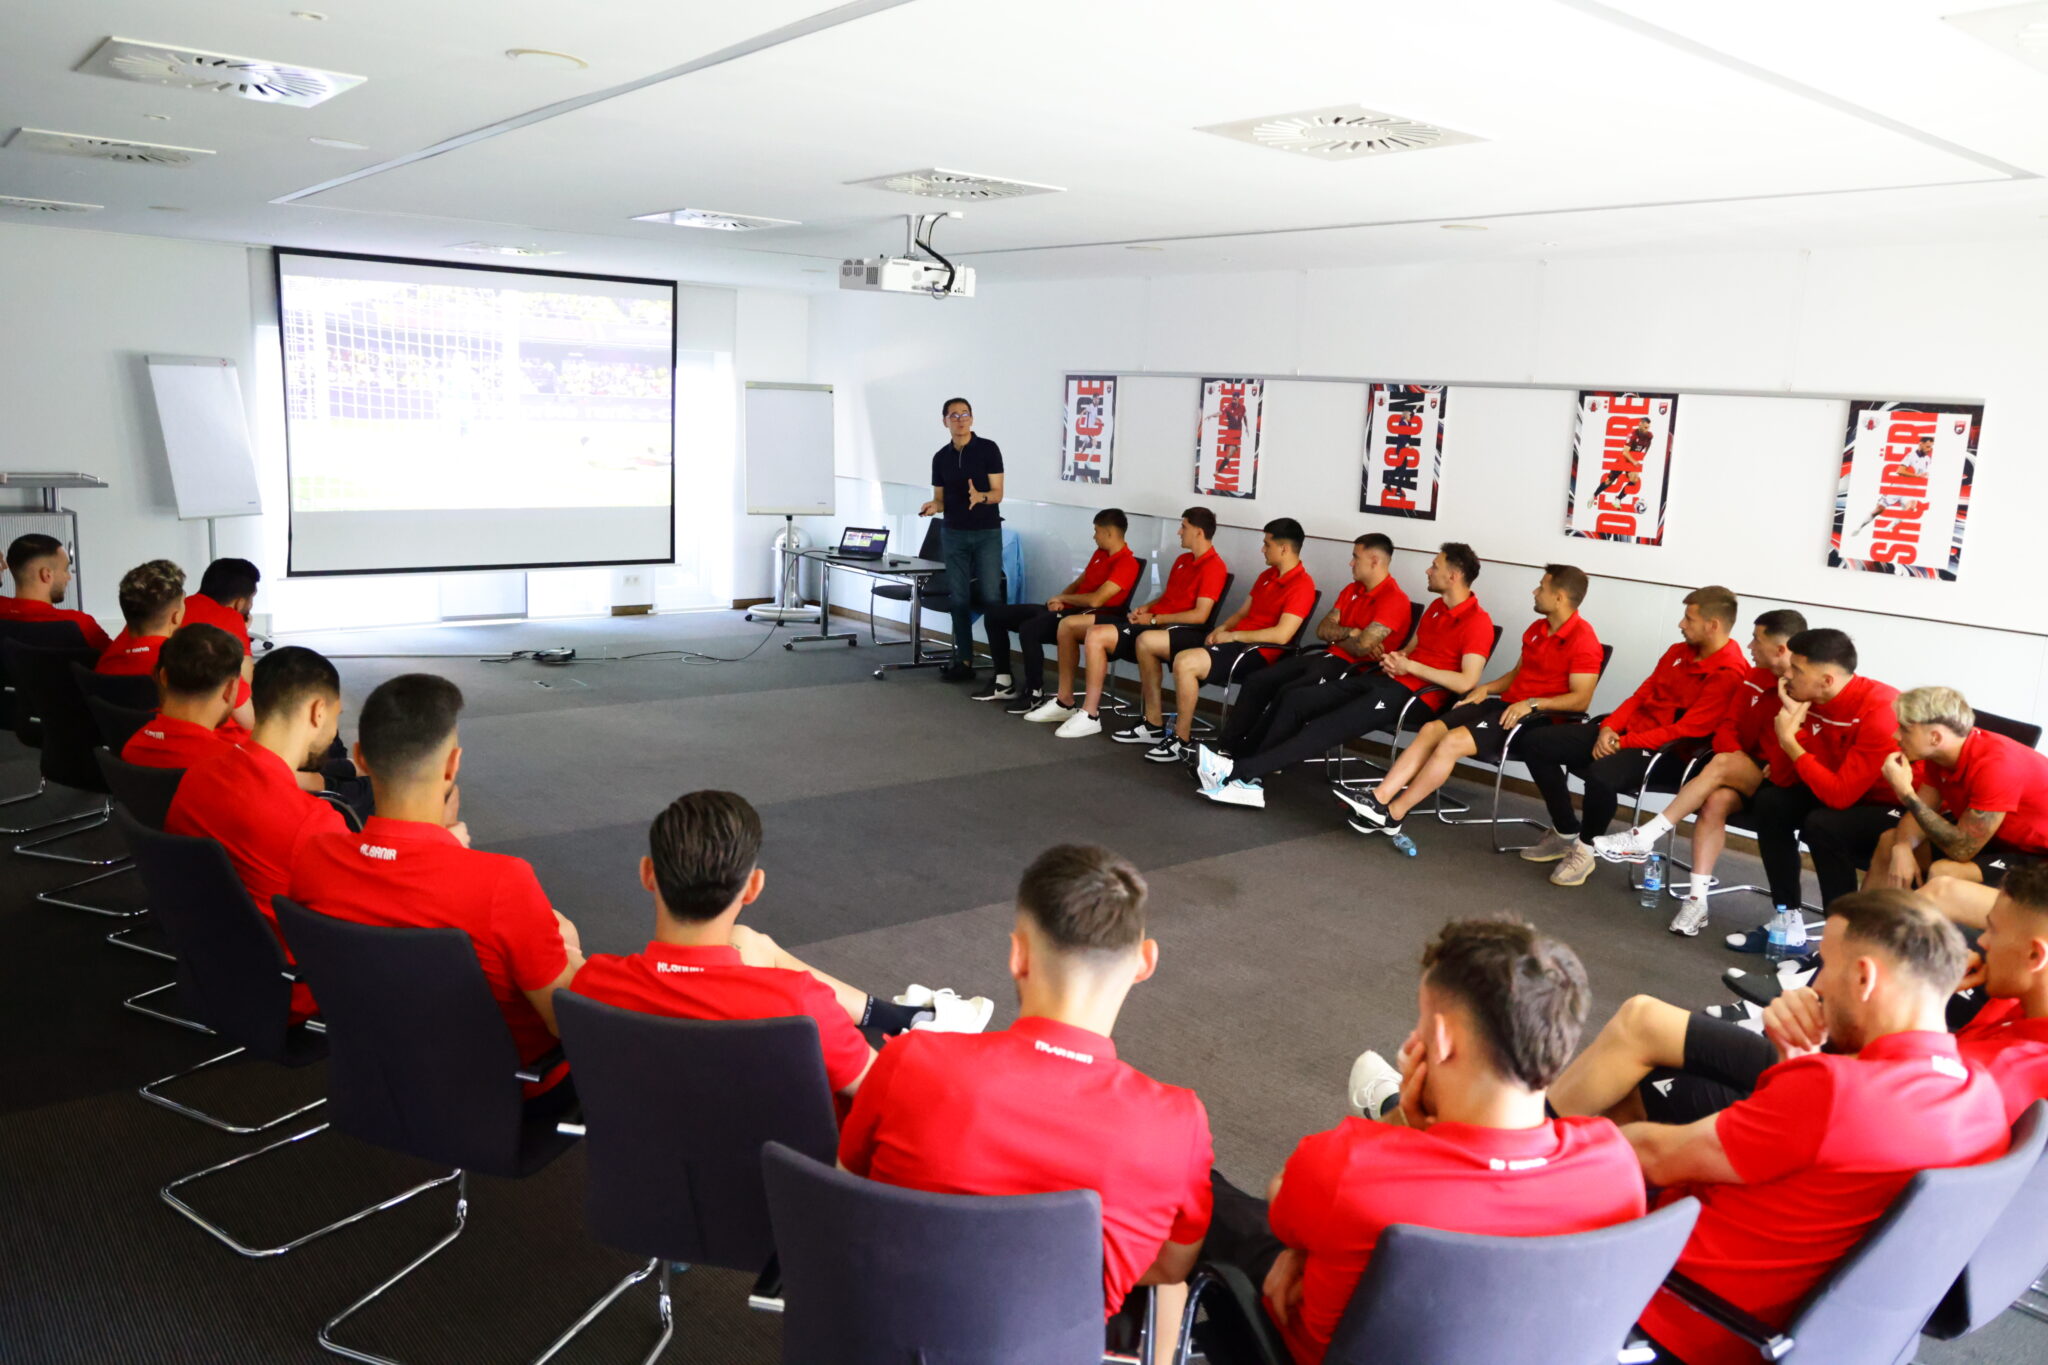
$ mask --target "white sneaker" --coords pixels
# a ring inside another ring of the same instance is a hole
[[[1265,803],[1262,785],[1255,781],[1230,780],[1213,787],[1204,786],[1202,794],[1219,803],[1234,804],[1263,810]]]
[[[1401,1077],[1398,1071],[1375,1051],[1367,1050],[1356,1059],[1350,1071],[1347,1094],[1353,1112],[1372,1120],[1380,1119],[1384,1105],[1401,1091]]]
[[[912,1030],[948,1033],[981,1033],[992,1016],[993,1002],[985,997],[964,998],[948,987],[933,991],[914,985],[896,1003],[929,1008],[932,1012],[932,1018],[921,1017],[911,1025]],[[922,999],[911,998],[922,994]]]
[[[1688,898],[1681,902],[1681,907],[1669,926],[1670,932],[1695,938],[1707,924],[1709,916],[1707,900],[1703,897],[1698,899]]]
[[[1205,789],[1229,780],[1234,767],[1234,762],[1206,744],[1196,745],[1196,769]]]
[[[1066,706],[1059,702],[1057,696],[1048,696],[1043,702],[1023,716],[1026,721],[1034,723],[1061,723],[1079,714],[1078,708]]]
[[[1656,839],[1644,837],[1643,827],[1633,827],[1621,833],[1603,836],[1592,841],[1592,849],[1603,860],[1620,863],[1634,863],[1643,861],[1654,849]]]
[[[1066,719],[1054,733],[1056,737],[1064,739],[1087,737],[1099,734],[1103,728],[1102,723],[1098,716],[1092,716],[1083,711],[1077,711]]]

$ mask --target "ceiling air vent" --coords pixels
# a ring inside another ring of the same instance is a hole
[[[5,144],[11,149],[110,161],[125,164],[180,168],[196,164],[197,159],[214,155],[213,150],[183,147],[22,127]]]
[[[366,78],[288,64],[110,36],[75,69],[81,72],[164,86],[213,92],[260,102],[301,107],[316,106],[363,83]]]
[[[1063,187],[1004,179],[941,169],[931,168],[848,182],[894,192],[957,201],[990,201],[1038,194],[1064,192]]]
[[[103,209],[102,205],[4,195],[0,195],[0,210],[44,214],[70,214],[87,213]]]
[[[697,209],[685,208],[633,216],[633,221],[645,222],[718,231],[734,232],[800,225],[799,221]]]
[[[1353,105],[1261,118],[1203,127],[1199,131],[1320,160],[1348,159],[1428,149],[1482,140],[1471,135]]]

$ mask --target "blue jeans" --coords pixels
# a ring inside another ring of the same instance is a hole
[[[982,530],[959,530],[942,527],[942,556],[946,566],[946,583],[951,605],[954,661],[971,666],[973,660],[972,629],[975,612],[985,613],[1002,603],[1002,532],[1000,527]]]

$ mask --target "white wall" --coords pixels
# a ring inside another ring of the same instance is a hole
[[[117,627],[116,586],[124,570],[145,558],[173,558],[195,578],[207,560],[205,524],[179,522],[141,358],[151,352],[227,356],[239,367],[268,510],[264,516],[220,521],[218,552],[252,558],[268,575],[260,605],[281,629],[433,620],[442,613],[442,580],[508,576],[420,575],[285,580],[286,527],[282,413],[269,252],[240,246],[54,228],[0,225],[0,468],[82,470],[103,477],[111,487],[65,494],[65,503],[79,513],[83,607]],[[803,294],[686,285],[681,292],[678,348],[730,353],[723,377],[801,379],[807,365],[808,306]],[[714,559],[692,582],[717,587],[716,599],[768,594],[765,522],[736,515],[711,536]],[[679,461],[702,457],[707,436],[715,448],[679,490],[679,506],[693,498],[729,505],[737,465],[736,424],[727,413],[703,423],[679,412]]]
[[[2034,398],[2048,358],[2048,244],[1972,245],[1008,284],[984,280],[981,298],[944,303],[866,294],[823,294],[813,301],[811,378],[839,386],[841,475],[923,484],[944,398],[957,391],[975,401],[978,431],[1004,444],[1011,496],[1171,516],[1198,501],[1240,526],[1294,515],[1315,535],[1344,540],[1370,528],[1419,553],[1402,556],[1402,579],[1419,595],[1421,551],[1462,538],[1493,563],[1479,591],[1511,634],[1524,620],[1527,589],[1544,561],[1575,561],[1597,577],[1586,613],[1618,651],[1602,703],[1634,684],[1670,639],[1685,589],[1713,580],[1736,588],[1751,611],[1788,604],[1856,635],[1869,672],[1902,686],[1949,680],[1991,711],[2048,716],[2048,604],[2035,585],[2039,513],[2048,506],[2048,410]],[[1682,403],[1667,542],[1657,549],[1569,539],[1561,531],[1574,389],[1588,386],[1981,398],[1987,405],[1972,519],[1957,583],[1829,570],[1823,558],[1844,405],[1821,399],[1687,396]],[[1404,379],[1455,382],[1439,520],[1420,524],[1356,512],[1362,409],[1356,386],[1282,381],[1270,386],[1258,499],[1201,499],[1192,494],[1195,381],[1155,376],[1125,381],[1112,487],[1058,482],[1061,373],[1088,369]]]

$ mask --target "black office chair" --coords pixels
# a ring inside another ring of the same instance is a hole
[[[917,601],[924,611],[950,611],[950,596],[942,592],[934,593],[925,590],[921,581],[901,582],[885,582],[870,578],[870,601],[868,613],[871,645],[921,644],[912,640],[883,642],[878,639],[875,601],[881,599],[908,604]],[[917,553],[918,558],[933,561],[942,561],[942,526],[940,518],[931,518],[927,525],[923,540]]]
[[[78,688],[88,700],[96,699],[118,706],[153,714],[158,709],[159,699],[156,681],[153,676],[101,674],[86,664],[73,664],[73,679]]]
[[[1333,792],[1354,791],[1378,781],[1374,773],[1384,776],[1401,751],[1403,734],[1415,735],[1427,723],[1456,702],[1447,689],[1433,682],[1418,689],[1403,704],[1390,727],[1374,727],[1352,738],[1360,739],[1383,730],[1389,735],[1386,765],[1351,751],[1344,742],[1334,746],[1321,758],[1306,761],[1323,763],[1332,774],[1330,785]],[[1471,805],[1438,791],[1431,811],[1441,819],[1444,813],[1462,814],[1471,811]],[[1488,664],[1498,648],[1504,629],[1496,623],[1487,653]],[[1350,764],[1357,763],[1365,769],[1366,775],[1352,776]],[[1358,667],[1377,667],[1369,663]]]
[[[184,770],[141,767],[121,760],[105,749],[96,750],[95,757],[116,806],[148,829],[161,831]],[[144,927],[139,925],[117,930],[106,936],[108,943],[159,959],[175,961],[175,954],[138,941],[133,936]],[[144,914],[147,907],[130,912],[99,911],[111,918],[135,918]],[[141,1010],[160,1018],[172,1018],[149,1010]],[[95,702],[96,716],[106,704]],[[189,1021],[171,1020],[191,1026]]]
[[[389,1359],[334,1341],[335,1329],[452,1243],[466,1227],[469,1173],[475,1171],[511,1179],[533,1174],[566,1151],[576,1139],[555,1129],[560,1113],[547,1104],[522,1102],[521,1081],[539,1081],[559,1058],[559,1051],[523,1066],[468,936],[460,930],[372,927],[322,915],[280,895],[274,899],[279,924],[329,1027],[328,1121],[340,1132],[378,1147],[457,1168],[401,1195],[402,1199],[453,1180],[457,1191],[454,1227],[435,1244],[324,1323],[317,1339],[328,1351],[375,1363]]]
[[[1922,1171],[1914,1175],[1883,1218],[1804,1300],[1782,1329],[1775,1329],[1681,1274],[1673,1273],[1664,1284],[1679,1298],[1774,1361],[1798,1351],[1797,1360],[1883,1364],[1910,1361],[1920,1333],[2039,1162],[2048,1136],[2048,1106],[2037,1104],[2022,1115],[2007,1155],[1976,1165]]]
[[[1988,731],[2013,740],[2028,748],[2038,748],[2044,729],[2040,724],[2018,720],[1982,710],[1974,712],[1976,725]]]
[[[116,755],[122,753],[129,739],[156,715],[155,709],[141,709],[110,702],[99,696],[87,695],[87,704],[96,724],[100,738],[106,749]]]
[[[1336,1328],[1325,1359],[1327,1365],[1459,1365],[1513,1361],[1517,1365],[1593,1365],[1649,1358],[1648,1346],[1636,1339],[1634,1324],[1682,1251],[1698,1215],[1698,1200],[1686,1197],[1645,1217],[1583,1233],[1539,1237],[1481,1236],[1401,1224],[1386,1228]],[[1226,1293],[1250,1312],[1239,1312],[1268,1365],[1289,1359],[1276,1333],[1257,1306],[1258,1292],[1239,1268],[1204,1265],[1190,1279],[1178,1359],[1184,1361],[1197,1338],[1196,1312],[1210,1295]]]
[[[1227,723],[1235,694],[1233,690],[1254,651],[1248,649],[1232,659],[1221,679],[1213,677],[1204,680],[1204,686],[1216,686],[1222,689],[1223,697],[1218,720],[1212,723],[1198,715],[1190,720],[1190,736],[1214,734]],[[1309,610],[1292,638],[1280,647],[1283,657],[1300,653],[1314,638],[1315,627],[1320,618],[1320,604],[1323,594],[1319,589],[1314,595]],[[1184,758],[1190,763],[1194,762],[1194,753],[1191,745]],[[1173,712],[1165,713],[1170,724],[1177,718]]]
[[[0,621],[0,727],[12,731],[24,746],[33,749],[41,747],[41,720],[20,696],[8,666],[6,644],[11,641],[31,648],[75,650],[85,654],[91,653],[79,628],[70,621],[34,622]],[[75,814],[36,824],[21,826],[0,826],[0,834],[11,835],[39,832],[81,818]],[[36,786],[30,791],[0,799],[0,807],[34,801],[46,792],[48,783],[39,774]]]
[[[1035,1365],[1097,1365],[1103,1354],[1100,1200],[1092,1189],[1002,1198],[933,1194],[866,1181],[777,1142],[769,1142],[762,1156],[785,1293],[781,1359],[789,1365],[892,1365],[913,1361],[1031,1362]]]
[[[2009,1308],[2048,1323],[2048,1310],[2030,1300],[2048,1293],[2037,1279],[2048,1262],[2048,1155],[2038,1159],[1921,1332],[1939,1340],[1952,1340],[1981,1329]],[[2015,1147],[2030,1120],[2037,1130],[2048,1124],[2048,1102],[2036,1101],[2023,1115],[2016,1129]]]
[[[836,1158],[838,1129],[814,1019],[804,1017],[718,1022],[672,1018],[625,1010],[563,990],[554,997],[564,1049],[574,1069],[587,1132],[586,1220],[599,1242],[648,1260],[609,1290],[532,1364],[549,1361],[625,1291],[658,1272],[660,1339],[646,1359],[657,1360],[672,1337],[671,1268],[675,1262],[713,1265],[755,1274],[753,1306],[779,1309],[772,1268],[776,1251],[761,1169],[762,1144],[783,1141],[825,1162]]]
[[[38,902],[105,915],[126,915],[70,898],[74,892],[127,871],[124,856],[96,857],[57,851],[52,845],[105,826],[110,805],[94,753],[100,742],[97,724],[73,678],[72,664],[92,662],[90,650],[37,649],[11,639],[0,646],[20,699],[41,722],[38,765],[45,782],[100,797],[99,805],[71,817],[62,831],[13,846],[19,856],[105,870],[36,896]],[[26,714],[17,707],[17,721]]]
[[[1129,715],[1139,712],[1140,702],[1119,696],[1114,690],[1118,679],[1119,660],[1111,658],[1107,663],[1102,700],[1103,709],[1119,715]],[[1204,632],[1212,628],[1228,615],[1226,608],[1235,580],[1235,573],[1227,573],[1217,596],[1213,601],[1209,612],[1198,625]]]

